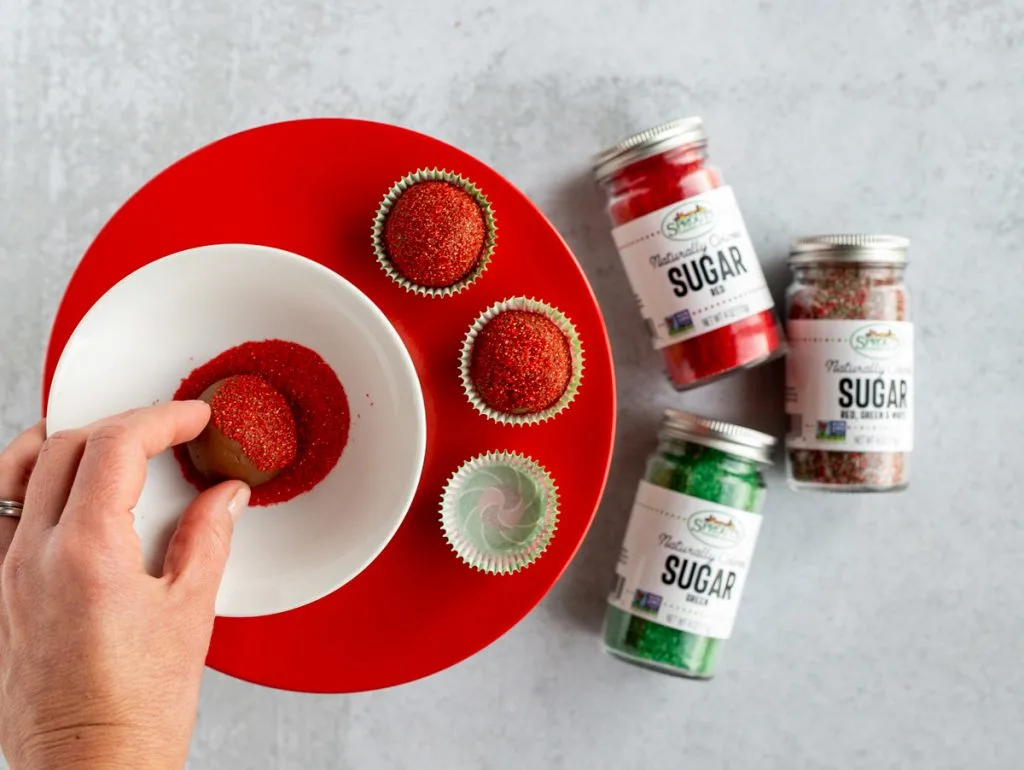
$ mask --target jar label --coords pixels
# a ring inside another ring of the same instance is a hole
[[[628,278],[657,350],[774,308],[773,300],[731,187],[724,186],[668,206],[613,229],[612,233]]]
[[[727,640],[731,634],[762,519],[760,515],[724,506],[641,481],[616,568],[616,582],[608,601],[611,605],[621,610],[675,629],[703,636]]]
[[[786,362],[786,411],[791,417],[791,430],[786,442],[790,448],[862,452],[910,452],[913,444],[913,325],[909,322],[857,320],[790,320],[787,325],[790,348]]]

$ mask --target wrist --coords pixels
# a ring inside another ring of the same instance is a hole
[[[166,747],[147,739],[141,731],[118,726],[89,725],[60,731],[33,742],[21,752],[20,761],[11,758],[11,770],[108,770],[181,770],[187,757],[169,757]]]

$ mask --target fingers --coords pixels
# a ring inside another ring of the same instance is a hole
[[[28,482],[45,439],[45,423],[40,422],[14,439],[10,445],[0,455],[0,499],[24,502],[26,498]],[[0,518],[0,563],[3,562],[19,520],[11,518]]]
[[[144,481],[146,460],[173,444],[195,438],[209,420],[209,408],[204,402],[171,402],[143,409],[137,409],[76,429],[53,434],[44,442],[26,491],[25,508],[19,529],[27,540],[55,526],[74,503],[75,519],[97,522],[114,521],[119,517],[110,514],[123,513],[130,524],[130,511],[137,501]]]
[[[45,439],[45,423],[41,421],[15,438],[11,443],[0,455],[0,498],[24,502],[29,478]]]
[[[250,490],[244,483],[231,481],[221,484],[204,492],[196,498],[183,515],[169,545],[164,566],[164,575],[173,582],[207,597],[212,604],[221,582],[228,557],[235,523],[241,515],[249,501]]]
[[[210,414],[208,405],[200,401],[172,401],[99,422],[87,429],[77,474],[67,499],[65,511],[61,521],[69,526],[102,527],[132,525],[131,511],[137,503],[145,481],[147,460],[172,446],[186,442],[196,437],[207,424]]]
[[[26,491],[24,511],[19,526],[19,536],[32,538],[56,525],[63,510],[74,481],[83,452],[86,434],[84,430],[59,431],[48,437],[43,444]]]

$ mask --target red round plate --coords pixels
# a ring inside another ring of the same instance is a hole
[[[352,281],[384,311],[406,343],[423,385],[429,431],[425,464],[418,492],[403,526],[381,556],[357,578],[328,597],[298,610],[262,618],[217,620],[208,662],[214,669],[262,685],[308,692],[353,692],[391,686],[430,675],[460,661],[498,639],[540,601],[573,557],[594,516],[609,471],[616,411],[613,367],[606,332],[593,294],[571,251],[543,215],[511,184],[481,162],[442,142],[401,128],[356,120],[316,119],[270,125],[228,137],[187,156],[149,182],[120,209],[99,234],[70,281],[53,326],[44,375],[44,405],[55,366],[72,331],[91,306],[120,279],[157,258],[204,244],[243,242],[282,248],[318,261]],[[463,394],[458,375],[459,350],[465,332],[479,313],[495,302],[518,294],[538,298],[558,307],[576,324],[585,348],[584,384],[569,409],[546,423],[528,427],[501,427],[475,412]],[[473,179],[491,200],[497,218],[498,246],[491,264],[479,281],[455,297],[436,299],[411,295],[390,281],[376,263],[370,244],[370,229],[378,203],[393,183],[406,174],[424,167],[443,167]],[[491,576],[470,570],[453,555],[441,534],[437,507],[444,482],[465,459],[488,450],[515,450],[531,456],[550,471],[560,491],[561,511],[554,543],[536,564],[512,576]],[[373,406],[354,402],[353,413]],[[168,397],[178,383],[167,383]]]

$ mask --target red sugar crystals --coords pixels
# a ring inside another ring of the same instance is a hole
[[[707,135],[699,117],[669,122],[629,137],[595,157],[595,173],[607,193],[614,238],[628,278],[655,346],[661,352],[670,381],[682,391],[741,368],[756,366],[782,354],[785,348],[772,297],[732,189],[707,162]]]
[[[245,456],[258,470],[270,472],[280,471],[295,460],[297,452],[297,435],[295,422],[288,401],[259,375],[241,375],[226,379],[217,387],[210,400],[212,425],[228,438],[238,443]]]
[[[478,334],[473,346],[470,374],[473,386],[483,401],[492,409],[508,414],[530,414],[540,412],[554,405],[564,394],[572,376],[572,357],[570,345],[564,333],[552,320],[538,313],[518,310],[506,310],[490,320]]]
[[[401,274],[414,284],[432,288],[447,287],[461,280],[472,271],[482,254],[487,234],[484,214],[476,200],[469,194],[455,185],[444,181],[422,181],[414,184],[402,192],[391,208],[384,225],[383,240],[387,256]]]

